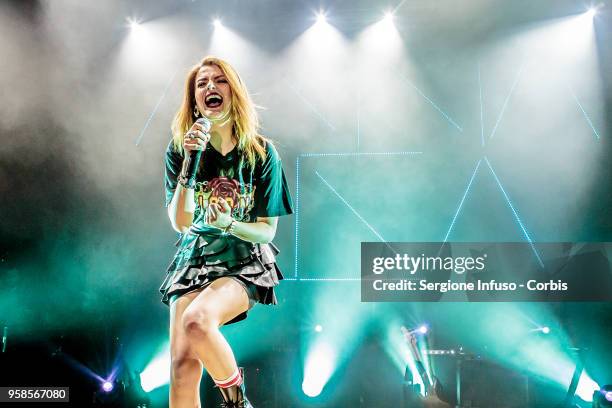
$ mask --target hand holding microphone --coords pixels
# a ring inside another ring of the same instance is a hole
[[[185,156],[182,171],[178,178],[179,183],[188,188],[195,188],[195,178],[202,153],[210,139],[209,131],[213,123],[208,119],[203,117],[196,120],[192,127],[185,135],[183,139],[183,145]]]
[[[196,150],[204,150],[207,142],[210,138],[209,132],[212,124],[210,120],[206,118],[200,118],[196,120],[196,121],[185,135],[183,142],[183,146],[185,151],[185,157],[186,157]]]

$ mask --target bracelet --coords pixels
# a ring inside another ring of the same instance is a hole
[[[195,189],[195,178],[188,179],[187,177],[182,174],[180,174],[177,178],[178,183],[182,185],[184,187],[188,189]]]
[[[234,227],[236,220],[232,218],[232,220],[228,226],[223,229],[224,233],[227,234],[233,234],[234,230]]]

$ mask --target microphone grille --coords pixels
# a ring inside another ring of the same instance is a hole
[[[211,130],[210,129],[212,125],[211,121],[207,118],[203,117],[196,119],[196,123],[200,124],[204,129],[206,133],[207,132]]]

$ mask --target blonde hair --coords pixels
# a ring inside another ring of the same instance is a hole
[[[214,56],[206,56],[200,63],[193,66],[188,73],[184,87],[184,95],[182,103],[173,120],[171,127],[173,138],[173,143],[175,150],[183,153],[183,139],[185,134],[191,127],[197,118],[194,116],[195,98],[195,78],[201,67],[214,65],[218,67],[227,79],[232,93],[230,114],[233,121],[233,134],[238,140],[238,150],[248,161],[253,169],[258,155],[262,162],[266,159],[265,143],[272,143],[268,139],[259,134],[259,121],[255,106],[246,87],[233,67],[226,61]]]

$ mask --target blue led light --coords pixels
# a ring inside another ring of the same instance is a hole
[[[462,126],[460,126],[447,114],[434,102],[428,97],[415,85],[404,76],[405,75],[400,74],[400,77],[409,85],[414,89],[433,107],[449,122],[461,132],[463,132]]]
[[[489,138],[492,139],[495,134],[499,125],[504,114],[508,103],[522,74],[524,66],[524,63],[519,69],[514,81],[508,94],[505,100],[497,120],[495,125]]]
[[[352,212],[372,231],[382,242],[386,242],[386,240],[366,221],[337,191],[332,185],[328,183],[326,179],[322,177],[318,171],[315,171],[315,173],[323,182]]]
[[[600,137],[593,124],[591,120],[578,99],[574,92],[570,89],[570,91],[573,97],[580,109],[583,115],[588,123],[594,134],[597,140],[600,140]]]
[[[287,280],[307,280],[299,278],[299,233],[300,223],[299,219],[300,199],[300,176],[301,158],[318,158],[341,157],[366,157],[389,156],[406,156],[419,155],[423,153],[422,151],[400,151],[398,152],[349,152],[327,153],[303,153],[298,155],[296,161],[296,196],[295,219],[295,244],[294,275],[294,279],[284,279]],[[322,180],[356,215],[361,220],[384,242],[385,241],[354,209],[317,171],[317,174]],[[387,245],[393,252],[397,252],[388,244]],[[325,278],[321,280],[337,280],[333,279]],[[352,278],[347,280],[353,280]]]
[[[446,234],[443,242],[447,242],[449,236],[454,226],[456,220],[464,202],[470,189],[477,172],[482,161],[482,159],[480,159],[477,164],[474,170],[469,182],[460,202],[456,212],[453,218],[448,230]]]
[[[295,220],[295,260],[294,277],[297,278],[298,276],[298,253],[299,231],[299,208],[300,198],[299,194],[300,166],[300,156],[298,156],[296,162],[296,197]]]
[[[290,81],[286,80],[285,81],[288,85],[294,92],[311,110],[311,111],[333,131],[336,130],[334,125],[314,106],[314,104],[307,99]]]
[[[300,157],[344,157],[367,156],[392,156],[415,155],[422,154],[422,151],[401,151],[397,152],[350,152],[328,153],[306,153],[300,154]]]
[[[158,100],[154,108],[148,118],[135,143],[136,147],[139,145],[152,119],[155,115],[158,109],[166,95],[168,90],[174,79],[178,70],[175,70],[167,84],[162,94]]]
[[[484,126],[483,105],[482,91],[481,78],[481,73],[480,64],[478,64],[478,77],[479,91],[480,111],[481,133],[481,143],[483,147],[485,146],[484,133]]]
[[[503,194],[517,221],[532,249],[542,269],[544,266],[543,262],[540,256],[535,247],[535,246],[524,225],[520,219],[517,212],[514,207],[510,200],[508,195],[502,185],[500,181],[492,167],[486,155],[484,158],[495,179]]]
[[[301,278],[297,277],[299,278],[285,278],[284,281],[297,281],[295,282],[304,281],[320,281],[341,282],[354,282],[361,281],[361,278]]]

